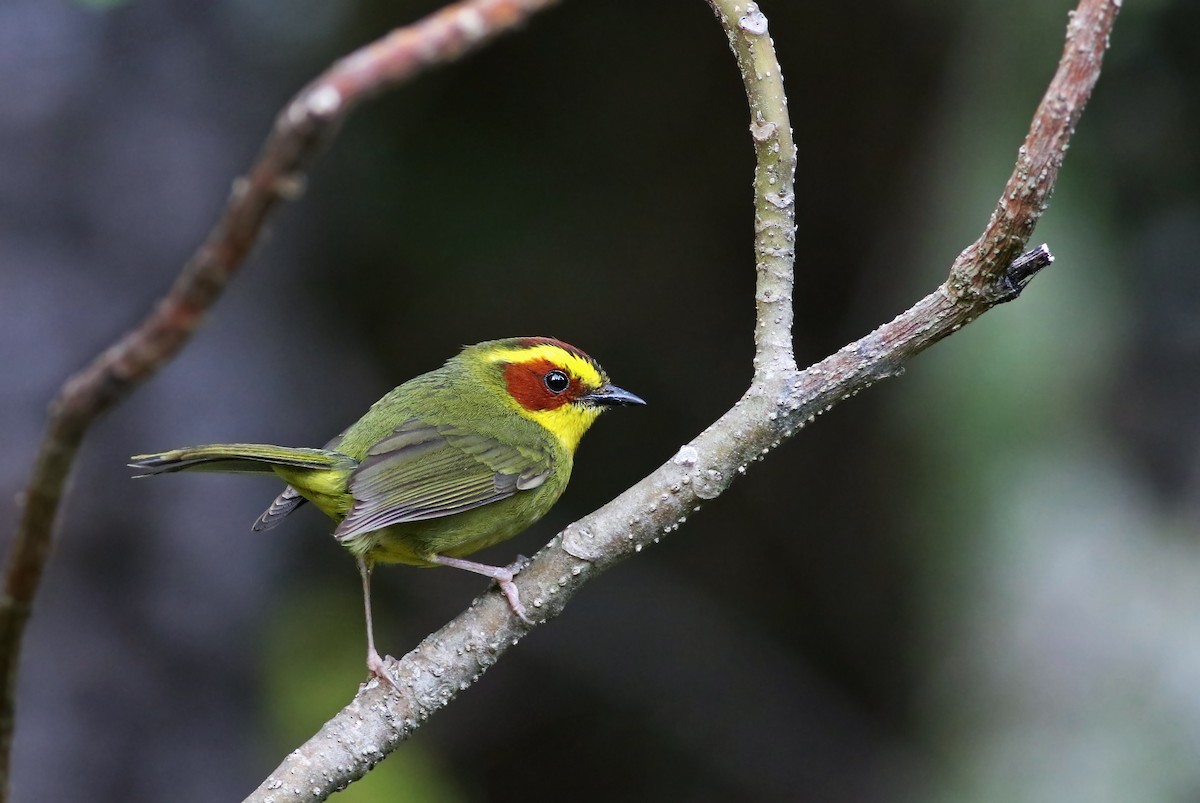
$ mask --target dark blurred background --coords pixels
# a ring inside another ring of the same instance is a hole
[[[1200,278],[1195,255],[1200,245],[1200,3],[1127,2],[1100,82],[1035,242],[1048,241],[1058,260],[1024,294],[914,361],[905,375],[841,405],[753,470],[670,539],[601,578],[339,801],[663,800],[964,801],[1192,801],[1200,799]],[[527,553],[661,463],[737,398],[749,380],[752,348],[751,151],[745,101],[725,38],[704,2],[574,1],[536,18],[526,30],[361,109],[315,170],[303,200],[284,209],[191,346],[93,431],[77,465],[54,556],[29,629],[20,686],[14,784],[17,801],[239,800],[353,694],[364,673],[358,577],[321,516],[308,508],[266,535],[247,528],[279,488],[256,478],[193,476],[130,482],[127,455],[214,440],[320,445],[398,382],[437,365],[466,342],[541,333],[581,345],[651,406],[606,417],[584,444],[569,493],[541,525],[480,557],[500,564]],[[0,537],[8,540],[49,401],[61,382],[146,313],[205,234],[284,102],[336,56],[439,7],[433,0],[131,0],[119,3],[5,0],[0,15],[0,443]],[[934,288],[987,219],[1061,50],[1068,0],[805,3],[763,0],[785,72],[800,155],[796,352],[806,365],[882,323]],[[396,568],[375,575],[379,646],[399,656],[487,587],[466,573]]]

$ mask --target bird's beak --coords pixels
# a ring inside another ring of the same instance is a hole
[[[645,401],[636,395],[630,392],[611,384],[607,384],[597,390],[580,398],[583,402],[598,406],[646,405]]]

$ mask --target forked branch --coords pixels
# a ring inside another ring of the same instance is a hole
[[[745,82],[750,108],[750,135],[758,156],[755,203],[756,325],[755,372],[751,387],[731,409],[655,471],[601,509],[569,526],[544,548],[518,578],[521,594],[541,621],[554,617],[589,579],[674,530],[704,501],[720,495],[735,477],[823,411],[874,382],[897,373],[905,361],[998,304],[1014,299],[1034,274],[1053,260],[1045,246],[1020,256],[1053,189],[1073,129],[1096,81],[1120,0],[1082,0],[1072,18],[1061,62],[1035,117],[1015,169],[981,238],[957,259],[945,284],[895,319],[801,373],[795,369],[791,346],[795,154],[781,77],[765,17],[755,3],[709,0],[726,32]],[[286,759],[248,801],[280,801],[319,798],[353,781],[410,735],[431,714],[471,684],[530,628],[511,615],[500,594],[488,593],[393,666],[403,691],[397,695],[371,680],[342,711]]]
[[[1033,121],[1015,169],[981,238],[958,257],[946,282],[894,320],[802,372],[795,367],[791,346],[796,156],[780,71],[765,16],[755,3],[709,0],[727,35],[745,83],[750,110],[750,135],[758,159],[755,176],[756,337],[754,382],[736,405],[654,472],[604,507],[568,527],[546,546],[517,580],[537,620],[552,618],[587,580],[678,527],[703,501],[719,496],[736,476],[833,404],[900,370],[905,361],[998,304],[1015,298],[1033,275],[1051,261],[1044,247],[1019,259],[1053,189],[1067,145],[1096,80],[1120,0],[1082,0],[1072,16],[1062,60]],[[59,500],[76,451],[92,420],[152,374],[182,347],[254,244],[271,210],[300,191],[305,171],[354,105],[432,66],[452,59],[513,27],[554,0],[472,0],[454,5],[407,29],[401,29],[338,62],[297,96],[281,114],[251,173],[237,181],[221,220],[146,321],[67,383],[52,406],[46,433],[23,503],[0,607],[0,671],[4,672],[5,691],[0,718],[0,765],[6,789],[15,674],[22,629],[47,558]],[[528,630],[498,594],[488,593],[394,665],[402,693],[368,682],[347,707],[287,758],[248,801],[321,800],[364,774],[439,708],[472,683]]]

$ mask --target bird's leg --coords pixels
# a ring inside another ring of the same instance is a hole
[[[386,672],[384,662],[374,644],[372,610],[370,588],[371,565],[363,558],[359,557],[357,561],[362,580],[367,636],[367,654],[366,663],[371,674],[385,681],[399,691],[399,687],[394,679]]]
[[[497,567],[472,561],[435,554],[426,558],[431,562],[476,573],[496,580],[515,614],[527,624],[535,624],[528,616],[519,596],[519,590],[513,582],[513,577],[528,562],[521,559],[506,567]]]

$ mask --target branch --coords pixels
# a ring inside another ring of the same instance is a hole
[[[350,111],[365,99],[403,83],[431,67],[457,59],[499,35],[513,30],[534,13],[554,4],[557,0],[469,0],[448,7],[407,28],[402,28],[340,60],[298,94],[277,118],[275,126],[249,173],[236,180],[220,220],[183,269],[176,283],[145,320],[64,384],[50,406],[47,425],[27,488],[19,498],[20,519],[10,548],[0,615],[0,800],[7,799],[17,672],[23,632],[51,549],[58,508],[75,455],[92,422],[155,373],[183,347],[255,244],[268,218],[280,201],[295,199],[303,188],[305,171],[333,137]]]
[[[658,469],[602,508],[571,525],[552,540],[518,576],[521,595],[541,622],[554,617],[587,581],[675,529],[705,501],[720,495],[733,479],[823,411],[881,379],[899,374],[904,362],[993,307],[1016,298],[1034,274],[1053,260],[1044,246],[1020,257],[1053,189],[1069,141],[1096,79],[1121,0],[1082,0],[1072,16],[1060,65],[1035,115],[1013,173],[982,236],[956,259],[947,281],[900,316],[801,373],[796,370],[791,350],[795,153],[780,73],[765,17],[753,2],[709,0],[726,32],[745,83],[751,112],[750,131],[758,159],[755,177],[756,346],[753,384],[733,407]],[[399,695],[372,680],[311,739],[292,753],[246,801],[320,800],[357,779],[416,730],[425,719],[464,690],[531,628],[513,617],[501,594],[489,593],[390,667],[403,690]]]

